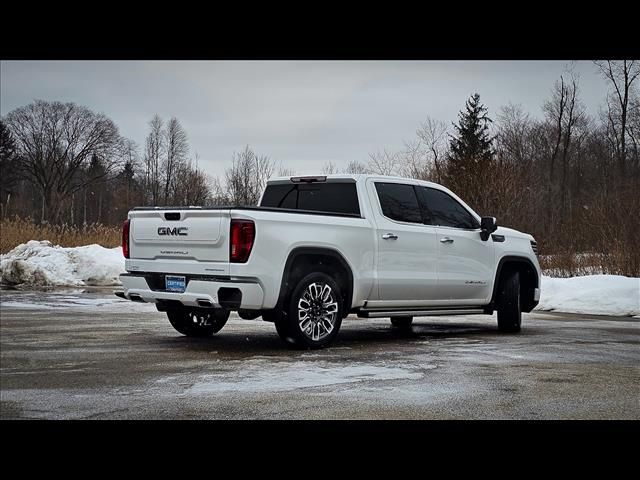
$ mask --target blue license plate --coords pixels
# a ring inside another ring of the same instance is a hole
[[[166,290],[169,291],[183,293],[185,290],[186,285],[186,281],[184,276],[170,276],[166,275],[165,278]]]

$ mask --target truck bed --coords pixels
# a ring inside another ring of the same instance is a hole
[[[224,210],[235,211],[239,210],[260,211],[300,214],[344,217],[359,218],[363,218],[362,215],[327,211],[309,210],[254,206],[225,206],[207,207],[193,206],[189,207],[179,206],[174,207],[170,206],[158,207],[146,207],[136,207],[131,210],[136,211],[171,211],[194,210],[203,210],[207,211]]]

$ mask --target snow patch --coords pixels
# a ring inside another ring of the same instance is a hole
[[[70,295],[50,294],[25,294],[15,295],[10,292],[4,292],[0,298],[0,309],[56,310],[94,311],[98,308],[104,311],[129,313],[130,312],[156,312],[155,304],[149,303],[138,303],[116,298],[93,297],[85,298],[86,294]]]
[[[552,311],[568,313],[622,316],[640,316],[640,278],[628,277],[616,275],[594,275],[566,278],[553,278],[542,275],[541,284],[541,299],[535,310]]]
[[[57,246],[53,246],[50,241],[38,241],[32,240],[24,244],[19,245],[6,254],[0,256],[0,284],[6,286],[26,287],[91,286],[115,286],[120,285],[119,274],[125,271],[121,247],[109,249],[96,244],[70,248]]]
[[[252,361],[233,371],[201,376],[195,384],[188,389],[188,394],[207,394],[227,392],[261,392],[286,391],[304,388],[309,388],[368,381],[380,381],[402,379],[420,379],[424,374],[405,368],[356,363],[347,365],[323,362],[298,361],[294,362],[272,362],[267,365],[265,361]]]

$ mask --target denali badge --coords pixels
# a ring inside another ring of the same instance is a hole
[[[188,235],[187,231],[189,227],[176,227],[172,228],[168,227],[159,227],[157,231],[158,235],[173,235],[173,236],[177,235],[184,236]]]

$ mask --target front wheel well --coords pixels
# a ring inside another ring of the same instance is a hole
[[[503,278],[510,273],[516,271],[519,273],[520,281],[520,301],[522,312],[531,312],[539,302],[534,300],[534,289],[539,287],[539,280],[537,271],[531,261],[525,258],[515,257],[502,258],[498,266],[494,286],[492,298],[492,305],[497,306],[498,290]]]
[[[343,310],[345,317],[351,308],[353,289],[353,276],[350,268],[342,256],[337,252],[327,249],[304,248],[293,252],[287,260],[283,274],[278,304],[281,308],[288,303],[288,297],[302,279],[308,274],[314,272],[323,272],[332,277],[339,287],[343,298]]]

